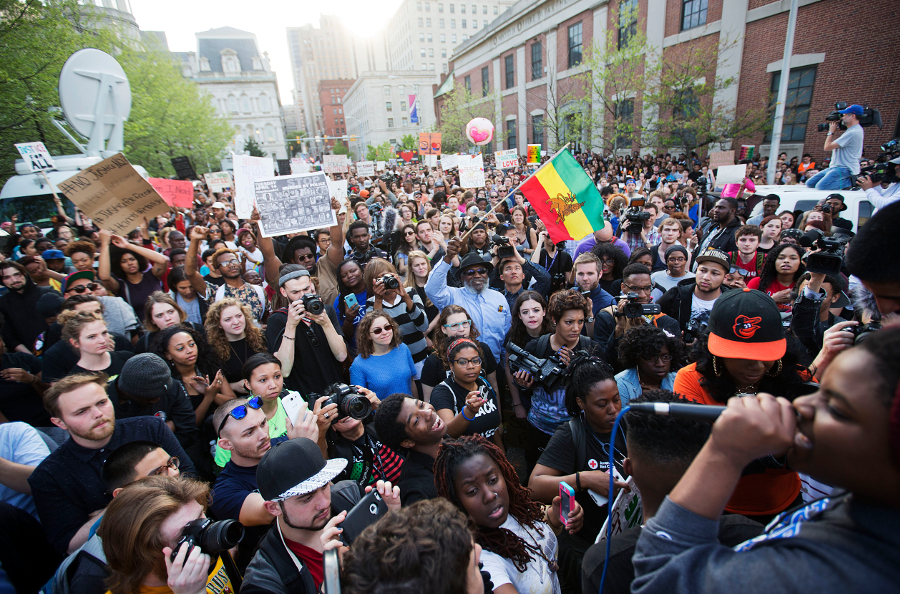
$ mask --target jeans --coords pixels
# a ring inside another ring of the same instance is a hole
[[[807,187],[822,190],[840,190],[848,188],[852,186],[850,169],[846,167],[837,166],[839,167],[830,167],[821,171],[805,182]]]

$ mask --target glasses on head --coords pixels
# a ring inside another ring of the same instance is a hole
[[[166,475],[169,469],[178,470],[180,466],[180,461],[177,456],[173,456],[169,458],[166,464],[157,468],[147,475],[149,476]]]
[[[462,272],[462,275],[467,276],[481,275],[485,275],[488,273],[487,269],[483,267],[477,268],[471,268],[466,270]]]
[[[461,328],[467,328],[471,326],[472,320],[465,320],[467,321],[449,324],[445,324],[441,327],[451,330],[457,330]]]
[[[666,362],[670,362],[673,358],[673,356],[669,354],[659,355],[648,357],[641,356],[641,358],[648,362],[652,363],[657,361]]]
[[[650,285],[639,287],[632,286],[627,284],[623,282],[622,286],[626,288],[630,291],[637,293],[650,293],[652,290],[654,286]]]
[[[469,367],[470,363],[473,367],[481,365],[482,361],[481,357],[475,357],[471,359],[461,358],[455,359],[454,362],[458,365],[465,367]]]
[[[392,332],[392,328],[389,324],[385,326],[381,327],[375,327],[371,329],[371,332],[376,335],[379,335],[383,333],[381,332]]]
[[[97,283],[92,282],[84,285],[74,286],[66,291],[72,291],[79,294],[83,293],[88,290],[93,291],[99,289],[101,285]]]
[[[219,437],[222,429],[230,417],[236,420],[240,420],[246,417],[250,409],[260,409],[262,405],[262,399],[258,396],[254,396],[245,404],[237,406],[233,409],[225,416],[217,429],[217,437]]]

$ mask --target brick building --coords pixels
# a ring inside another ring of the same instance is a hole
[[[450,88],[463,86],[493,102],[493,122],[505,134],[504,148],[518,148],[521,153],[529,143],[543,144],[545,149],[556,148],[555,135],[561,136],[575,115],[563,99],[587,95],[578,76],[584,73],[583,55],[609,32],[614,40],[639,28],[652,46],[662,49],[663,61],[677,60],[681,52],[706,43],[715,57],[704,79],[735,77],[737,83],[717,94],[714,100],[740,113],[765,107],[777,91],[790,4],[789,0],[521,0],[485,28],[455,49],[451,60],[452,80],[444,80],[436,92],[436,113],[446,103]],[[839,16],[847,4],[838,0],[800,0],[781,149],[793,157],[809,151],[818,160],[823,157],[824,134],[815,129],[837,101],[865,104],[880,109],[885,128],[866,128],[865,155],[877,157],[879,145],[900,134],[900,95],[892,92],[900,81],[900,69],[896,65],[900,33],[895,27],[854,26]],[[900,4],[894,0],[873,0],[866,11],[886,20],[900,16]],[[637,127],[657,114],[643,113],[639,96],[622,102]],[[735,138],[731,145],[751,144],[767,155],[769,138],[761,132],[749,138]],[[585,136],[577,148],[599,150],[600,143]],[[635,8],[636,20],[619,21],[621,8]],[[591,109],[601,109],[597,97],[591,97]]]
[[[331,137],[347,135],[347,125],[344,110],[344,99],[347,92],[355,81],[348,79],[319,80],[318,93],[319,103],[321,107],[322,135]],[[335,140],[330,140],[325,144],[329,149],[335,145]]]

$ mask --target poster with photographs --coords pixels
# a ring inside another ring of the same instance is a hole
[[[254,185],[255,200],[261,217],[260,226],[263,237],[271,237],[313,229],[326,228],[336,224],[336,216],[331,207],[331,194],[326,176],[321,172],[302,174],[255,180]]]

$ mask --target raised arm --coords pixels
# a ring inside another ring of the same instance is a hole
[[[338,222],[330,228],[330,233],[332,242],[328,249],[326,254],[331,263],[336,267],[340,265],[344,258],[343,246],[345,237],[343,226]],[[333,210],[338,213],[341,207],[340,203],[336,198],[332,197],[331,204]]]
[[[118,281],[111,276],[111,267],[110,252],[109,248],[112,234],[108,230],[100,229],[99,236],[101,240],[100,252],[97,275],[101,282],[110,294],[117,295],[120,287]]]
[[[117,247],[131,251],[144,257],[152,264],[152,272],[155,277],[159,279],[165,274],[169,261],[168,257],[154,250],[139,246],[135,246],[122,237],[117,235],[111,235],[110,242]],[[144,223],[147,224],[146,218]]]
[[[275,255],[274,244],[270,237],[263,237],[258,224],[260,216],[255,205],[251,214],[251,224],[256,228],[257,244],[263,255],[264,270],[266,282],[272,286],[278,286],[278,279],[279,271],[282,265],[282,261]]]
[[[205,229],[201,226],[195,226],[191,229],[190,238],[190,243],[187,252],[184,270],[186,276],[191,283],[192,288],[200,295],[205,296],[207,292],[207,286],[205,281],[197,268],[198,253],[200,243],[206,236]]]

